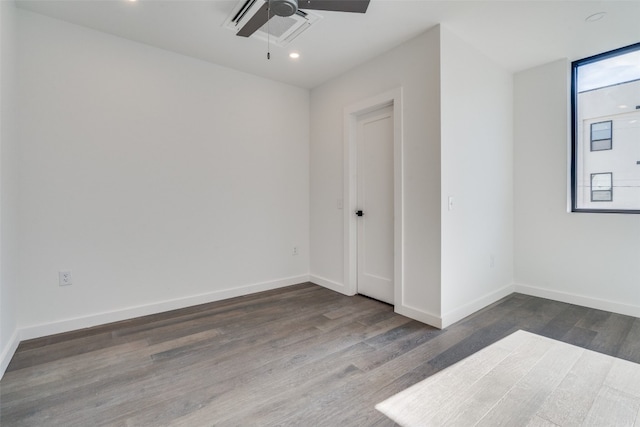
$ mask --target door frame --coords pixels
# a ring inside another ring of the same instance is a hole
[[[361,101],[344,108],[344,193],[344,283],[348,295],[355,295],[357,291],[357,218],[355,214],[357,199],[357,123],[358,117],[386,106],[393,106],[393,125],[394,181],[393,185],[394,193],[394,305],[399,305],[402,301],[404,254],[403,249],[404,236],[403,229],[403,185],[402,96],[402,87],[400,87]]]

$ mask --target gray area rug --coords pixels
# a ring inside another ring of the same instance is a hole
[[[640,427],[640,365],[523,331],[518,331],[507,337],[376,405],[377,409],[402,426],[621,426]]]

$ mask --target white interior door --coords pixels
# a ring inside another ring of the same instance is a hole
[[[357,198],[358,214],[357,241],[357,285],[358,293],[392,304],[394,297],[393,271],[394,257],[394,161],[393,141],[394,135],[393,107],[389,106],[359,117],[357,121]]]

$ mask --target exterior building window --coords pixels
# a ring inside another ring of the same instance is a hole
[[[608,150],[612,149],[612,121],[606,121],[604,122],[592,123],[590,131],[591,139],[591,151],[595,151]]]
[[[572,96],[571,100],[572,116],[571,161],[571,212],[606,213],[640,213],[640,43],[576,61],[572,63]]]
[[[613,184],[612,173],[596,173],[591,175],[591,202],[609,202],[613,201]]]

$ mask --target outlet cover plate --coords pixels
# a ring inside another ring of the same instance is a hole
[[[65,270],[63,271],[59,271],[59,286],[67,286],[72,284],[72,275],[70,270]]]

